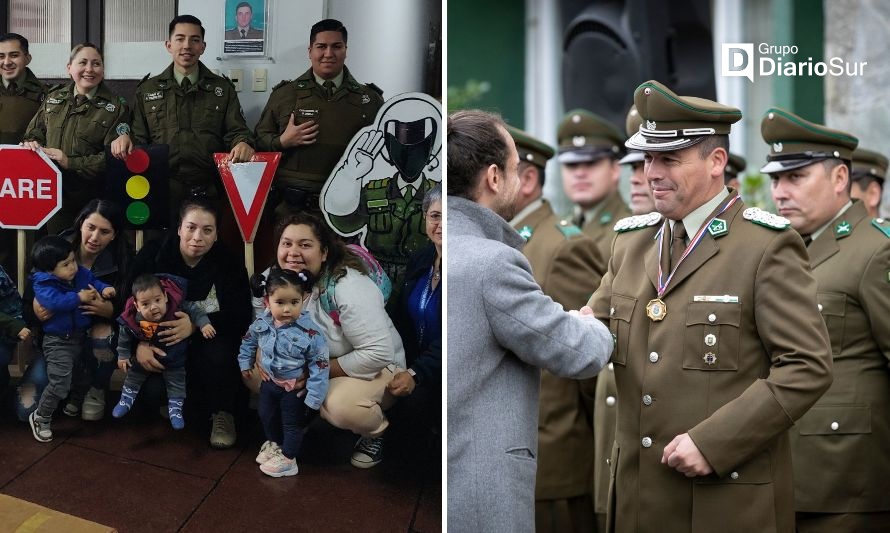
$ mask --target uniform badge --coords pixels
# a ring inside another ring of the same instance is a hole
[[[834,231],[836,239],[848,236],[851,232],[852,228],[849,222],[845,221],[840,221],[835,227]]]
[[[51,97],[46,100],[48,104],[60,104],[64,102],[65,101],[52,97]]]
[[[656,298],[649,301],[646,308],[648,318],[654,322],[662,321],[665,317],[667,312],[666,309],[666,304],[660,299]]]
[[[704,342],[706,346],[711,347],[715,346],[717,341],[717,339],[716,335],[712,334],[707,334],[704,339]]]
[[[779,230],[783,230],[790,226],[790,222],[787,218],[776,215],[755,207],[744,209],[743,214],[743,218],[759,225],[773,229]]]
[[[613,216],[611,213],[605,213],[600,216],[599,220],[600,224],[606,224],[608,223],[612,220]]]
[[[650,130],[655,130],[657,126],[656,122],[655,121],[647,120],[646,123],[646,128]]]
[[[156,92],[145,93],[144,96],[144,101],[152,101],[161,99],[165,98],[162,91],[154,91]]]
[[[304,88],[307,86],[307,82],[305,81],[300,81],[297,83],[297,87],[300,88]]]
[[[126,123],[119,123],[116,127],[116,132],[119,136],[129,134],[130,132],[130,128],[128,124]]]
[[[871,221],[872,226],[876,228],[883,233],[886,237],[890,238],[890,221],[882,218],[876,218]]]
[[[783,151],[783,144],[780,142],[775,142],[777,143],[773,143],[773,150],[778,153]]]
[[[728,228],[727,224],[725,220],[719,218],[715,218],[708,226],[708,232],[714,237],[718,237],[723,235],[728,232]]]
[[[217,97],[222,97],[223,95],[223,91],[221,87],[217,86],[216,88],[215,86],[214,92]]]
[[[116,110],[116,106],[110,103],[108,103],[105,107],[105,109],[109,112],[113,112]]]
[[[371,100],[369,95],[365,94],[363,94],[361,100],[362,104],[366,104],[370,103]]]
[[[572,142],[573,146],[578,147],[584,146],[585,142],[585,137],[583,136],[575,136],[572,138]]]
[[[715,364],[717,359],[716,355],[712,352],[708,352],[703,356],[703,360],[708,366]]]
[[[533,233],[533,229],[531,227],[526,225],[519,229],[518,234],[526,240],[530,239]]]

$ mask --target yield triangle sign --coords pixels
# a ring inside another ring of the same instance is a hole
[[[214,153],[214,158],[231,205],[243,239],[246,243],[252,243],[255,236],[258,224],[263,211],[280,158],[280,152],[256,152],[251,161],[242,163],[225,163],[229,153]]]

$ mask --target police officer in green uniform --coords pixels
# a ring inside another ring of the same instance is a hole
[[[0,144],[17,144],[21,142],[28,125],[45,98],[47,87],[39,80],[27,66],[31,61],[28,39],[14,32],[0,35],[0,78],[2,82],[0,89]],[[9,274],[15,273],[15,263],[16,235],[14,230],[0,230],[0,261]]]
[[[850,198],[850,165],[858,141],[853,135],[810,122],[781,108],[769,108],[761,123],[762,137],[771,147],[768,163],[760,171],[771,176],[773,199],[778,210],[805,239],[811,268],[818,285],[818,305],[828,329],[834,366],[834,383],[791,431],[798,533],[890,531],[890,450],[890,368],[890,222],[870,217],[863,202]]]
[[[851,198],[860,200],[865,205],[870,217],[874,218],[878,217],[883,191],[883,185],[888,167],[888,158],[880,153],[862,148],[858,148],[853,152],[852,171],[851,178],[852,182],[851,191]]]
[[[538,442],[538,463],[535,491],[535,529],[538,533],[562,531],[596,531],[596,524],[593,506],[591,478],[593,463],[593,435],[591,404],[595,379],[577,380],[558,377],[542,369],[539,403]],[[554,149],[524,131],[508,126],[520,157],[519,172],[520,185],[515,205],[517,212],[510,224],[527,240],[522,253],[528,258],[535,279],[544,293],[568,310],[581,308],[596,288],[605,269],[605,263],[595,242],[569,221],[560,219],[542,196],[546,163],[554,154]]]
[[[738,154],[730,153],[728,162],[724,170],[724,182],[727,187],[730,187],[736,190],[740,190],[740,176],[744,176],[744,171],[747,165],[746,160]]]
[[[90,43],[84,43],[73,47],[67,68],[72,81],[52,88],[28,127],[22,143],[32,149],[41,149],[63,171],[62,207],[48,222],[46,228],[53,235],[69,227],[77,214],[88,201],[104,194],[105,147],[117,137],[119,131],[129,126],[130,110],[122,98],[114,94],[104,83],[104,67],[103,56],[96,46]]]
[[[372,84],[360,84],[345,65],[347,50],[347,31],[341,22],[333,19],[325,19],[313,25],[310,31],[309,57],[312,67],[294,81],[283,81],[274,88],[256,127],[257,142],[261,150],[282,151],[282,158],[275,177],[274,186],[283,204],[276,209],[278,215],[293,211],[309,210],[320,216],[319,193],[355,133],[363,127],[372,124],[383,102],[381,91]]]
[[[611,228],[617,220],[630,214],[630,210],[620,196],[618,189],[620,174],[619,160],[624,151],[623,146],[624,137],[606,120],[586,110],[578,109],[568,112],[560,122],[557,133],[559,145],[558,160],[562,167],[563,188],[566,195],[574,205],[573,222],[597,242],[604,257],[608,258],[612,239],[614,234]]]
[[[226,198],[212,154],[216,152],[228,152],[230,162],[247,162],[254,156],[253,136],[246,124],[235,88],[229,80],[213,73],[199,60],[206,48],[205,31],[199,19],[190,15],[179,15],[169,23],[169,38],[164,45],[173,58],[172,64],[159,75],[145,79],[138,85],[135,97],[132,132],[125,132],[112,144],[112,154],[123,159],[132,152],[133,144],[168,144],[170,148],[170,198],[174,214],[184,198],[193,193],[202,194],[212,198]],[[221,209],[221,230],[235,228],[231,209]]]

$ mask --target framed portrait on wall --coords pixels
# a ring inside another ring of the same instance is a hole
[[[229,55],[254,56],[262,56],[266,54],[268,12],[266,0],[225,0],[225,30],[223,43],[223,53]]]

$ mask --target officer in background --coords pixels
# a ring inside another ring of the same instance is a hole
[[[213,156],[214,152],[229,152],[229,162],[250,161],[254,154],[254,138],[245,121],[235,88],[229,80],[213,73],[199,59],[206,49],[205,32],[200,20],[191,15],[179,15],[169,23],[169,38],[164,45],[174,61],[160,75],[145,79],[138,85],[133,103],[134,115],[131,133],[124,132],[112,145],[112,154],[122,159],[132,152],[133,144],[167,144],[171,148],[169,158],[171,217],[175,218],[179,204],[190,194],[204,195],[218,202],[226,198]],[[220,229],[226,232],[227,245],[240,247],[240,239],[230,233],[236,228],[231,208],[222,208],[220,212],[221,218]]]
[[[773,199],[778,210],[808,242],[809,262],[818,285],[818,301],[831,341],[835,378],[831,387],[809,412],[799,419],[791,434],[798,532],[890,532],[890,388],[890,289],[890,222],[871,219],[863,202],[850,199],[850,164],[858,140],[851,135],[813,123],[777,107],[767,112],[761,124],[763,139],[772,147],[767,164],[760,171],[771,176]]]
[[[851,197],[862,201],[870,217],[875,218],[879,217],[879,210],[881,202],[883,185],[888,167],[888,159],[882,154],[858,147],[853,153],[852,170],[851,178],[852,182]]]
[[[567,113],[558,126],[559,155],[558,160],[561,165],[564,193],[574,205],[573,222],[596,241],[604,258],[609,258],[611,242],[614,235],[611,229],[615,221],[630,214],[630,210],[621,198],[618,189],[620,174],[619,159],[623,152],[623,136],[604,119],[586,110],[577,109]]]
[[[36,113],[46,96],[47,88],[33,73],[28,67],[32,58],[29,52],[29,44],[27,38],[15,33],[7,33],[0,36],[0,78],[2,82],[0,89],[0,144],[17,144],[21,142],[29,122]],[[0,261],[7,272],[15,277],[16,267],[15,259],[16,241],[16,232],[12,230],[0,230]]]
[[[597,379],[577,380],[557,377],[546,370],[541,370],[538,428],[538,464],[535,492],[535,532],[597,531],[591,491],[591,476],[593,465],[592,389]],[[533,276],[543,291],[566,310],[579,309],[584,305],[599,283],[606,265],[595,242],[570,222],[560,219],[542,196],[546,163],[554,154],[554,149],[520,129],[507,126],[519,154],[519,174],[520,184],[515,206],[517,213],[509,223],[528,241],[522,250],[531,265]]]
[[[644,174],[644,153],[638,150],[628,149],[626,155],[619,160],[619,165],[630,165],[631,173],[629,178],[630,190],[630,200],[629,207],[633,215],[653,212],[655,209],[650,188]],[[635,106],[631,106],[626,117],[625,129],[628,138],[637,132],[641,124],[641,120]]]
[[[619,399],[617,434],[611,457],[612,477],[609,506],[610,531],[711,532],[793,531],[794,525],[793,489],[788,430],[831,384],[831,358],[827,330],[817,308],[816,289],[801,237],[788,229],[788,220],[755,208],[746,208],[737,193],[728,191],[723,182],[731,125],[741,119],[740,110],[698,97],[681,97],[654,80],[638,86],[633,99],[644,124],[626,145],[646,152],[646,173],[658,212],[619,220],[608,270],[591,301],[595,315],[609,325],[616,345],[612,356]]]
[[[746,160],[738,154],[730,153],[729,156],[729,160],[724,170],[724,181],[725,185],[739,191],[741,186],[740,177],[744,177],[744,171],[747,165]]]

